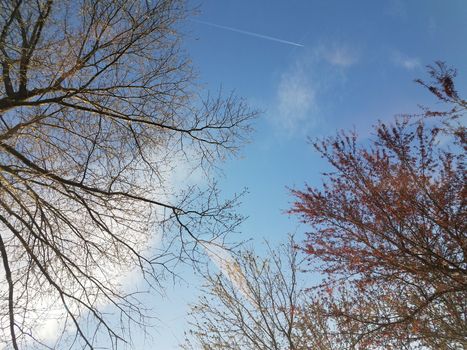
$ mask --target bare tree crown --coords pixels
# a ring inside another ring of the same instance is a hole
[[[126,329],[113,326],[99,310],[100,305],[109,304],[119,311],[123,319],[143,323],[143,310],[134,297],[123,293],[121,287],[123,272],[139,267],[151,285],[159,285],[161,274],[181,258],[194,259],[204,240],[222,241],[223,235],[233,229],[240,219],[231,210],[233,202],[219,202],[215,188],[201,193],[193,188],[177,192],[172,175],[178,159],[184,156],[192,167],[207,167],[228,152],[235,151],[248,130],[248,122],[254,115],[243,102],[233,97],[200,99],[189,62],[180,49],[176,24],[187,15],[184,2],[175,0],[145,1],[95,0],[68,1],[36,0],[1,0],[0,5],[0,252],[5,277],[0,288],[0,345],[10,345],[17,350],[21,344],[51,345],[42,339],[45,310],[56,308],[56,316],[65,318],[57,327],[57,346],[70,340],[92,349],[100,334],[105,334],[111,346],[128,339]]]

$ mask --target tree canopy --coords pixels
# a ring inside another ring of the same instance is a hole
[[[379,123],[375,128],[375,134],[368,145],[362,145],[356,134],[343,132],[336,136],[314,142],[314,146],[334,169],[325,174],[322,187],[309,186],[303,190],[293,190],[296,200],[291,212],[300,216],[310,228],[304,248],[309,255],[311,264],[328,278],[323,284],[331,296],[329,311],[337,316],[360,323],[359,335],[361,343],[375,346],[423,346],[433,349],[457,349],[467,346],[467,295],[466,178],[465,167],[466,131],[463,125],[467,102],[460,97],[454,86],[456,72],[440,62],[429,69],[432,82],[418,81],[448,107],[444,110],[424,109],[422,115],[398,117],[394,123]]]
[[[182,348],[187,349],[219,350],[223,349],[268,350],[280,350],[284,349],[297,350],[305,349],[322,350],[352,350],[359,337],[351,331],[355,328],[356,322],[343,321],[328,314],[325,305],[319,297],[311,294],[307,288],[304,254],[297,246],[291,236],[289,241],[274,249],[269,246],[265,257],[260,257],[251,249],[245,249],[235,258],[231,258],[224,264],[220,273],[207,275],[205,281],[205,292],[192,307],[190,318],[191,327]]]
[[[248,122],[254,115],[243,101],[232,96],[223,99],[219,96],[203,98],[197,85],[188,59],[180,49],[177,25],[188,13],[183,1],[171,0],[147,1],[93,0],[67,1],[37,0],[1,0],[0,5],[0,251],[3,270],[0,287],[0,345],[11,345],[15,350],[26,344],[49,346],[51,341],[43,338],[50,326],[57,335],[55,346],[71,343],[92,349],[102,339],[113,346],[128,339],[128,321],[144,325],[144,312],[136,295],[121,289],[125,273],[139,269],[148,283],[155,287],[161,285],[164,273],[172,271],[173,264],[181,260],[197,260],[204,241],[212,241],[221,244],[225,234],[233,229],[241,219],[232,211],[233,201],[221,202],[213,186],[180,188],[173,180],[178,167],[184,166],[189,171],[199,166],[208,173],[211,164],[237,149],[249,130]],[[121,323],[117,326],[100,308],[108,304],[120,312]]]

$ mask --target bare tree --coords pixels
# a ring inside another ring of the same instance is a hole
[[[139,268],[149,284],[157,287],[161,282],[162,275],[181,259],[197,259],[204,241],[222,242],[222,237],[236,226],[241,219],[231,211],[233,201],[219,202],[215,188],[202,191],[193,186],[183,190],[178,189],[172,178],[180,159],[185,159],[192,168],[199,166],[207,170],[214,161],[235,150],[248,130],[248,122],[254,115],[240,99],[215,97],[200,100],[188,61],[180,50],[176,25],[187,13],[183,1],[95,0],[66,1],[38,0],[0,0],[0,60],[2,72],[0,80],[0,252],[5,278],[0,286],[0,346],[10,346],[14,349],[29,345],[57,347],[70,342],[78,347],[93,348],[97,343],[112,347],[128,340],[127,321],[144,324],[144,311],[135,295],[122,292],[123,274]],[[61,335],[54,345],[44,340],[42,327],[47,317],[64,318],[63,322],[54,323],[54,332]],[[116,325],[101,309],[107,303],[119,311],[122,322]]]
[[[182,347],[186,349],[203,349],[207,350],[226,349],[246,349],[263,350],[296,349],[330,350],[361,349],[355,346],[359,334],[354,322],[344,322],[332,316],[328,309],[329,302],[323,296],[314,294],[305,288],[306,284],[302,278],[303,256],[292,240],[275,250],[269,249],[266,259],[258,258],[251,249],[241,253],[239,258],[224,265],[222,274],[208,274],[206,278],[206,291],[197,303],[192,306],[191,321],[191,328]]]

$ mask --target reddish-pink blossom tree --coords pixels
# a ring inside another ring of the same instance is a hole
[[[465,168],[466,132],[461,120],[467,107],[467,101],[459,97],[454,84],[456,72],[439,62],[429,70],[432,82],[418,81],[448,107],[444,112],[424,109],[422,115],[400,117],[392,124],[380,122],[375,128],[375,135],[365,147],[360,144],[355,133],[343,133],[314,143],[315,147],[335,170],[324,175],[323,187],[307,187],[303,190],[293,190],[296,199],[291,212],[300,216],[311,227],[305,246],[313,266],[327,277],[324,283],[327,291],[334,287],[330,312],[361,322],[360,337],[362,343],[378,345],[398,340],[435,349],[457,349],[467,345],[467,301],[466,177]],[[343,299],[342,288],[346,291]]]

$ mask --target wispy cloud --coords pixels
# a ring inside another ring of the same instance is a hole
[[[232,27],[221,25],[214,23],[205,21],[197,20],[191,20],[194,22],[198,23],[217,28],[226,30],[242,34],[255,37],[280,43],[294,46],[299,47],[304,47],[304,45],[296,42],[285,40],[279,38],[261,34],[259,33],[244,30]]]
[[[343,44],[333,44],[333,45],[321,47],[319,51],[321,55],[326,61],[332,65],[342,67],[350,67],[358,62],[358,57],[357,50],[349,45]]]
[[[389,0],[384,3],[384,13],[392,17],[395,17],[401,19],[406,19],[408,16],[407,3],[401,0]]]
[[[230,281],[237,290],[255,307],[256,303],[249,290],[247,281],[240,265],[230,252],[226,249],[222,243],[214,242],[204,242],[202,244],[211,260],[218,268]]]
[[[277,127],[283,132],[288,135],[305,132],[315,123],[312,115],[317,109],[316,97],[317,87],[311,76],[311,69],[307,66],[306,62],[298,61],[281,75],[277,88],[277,108],[273,120]]]
[[[358,50],[350,44],[337,42],[332,44],[320,45],[313,50],[306,51],[287,68],[283,71],[277,84],[275,108],[271,112],[271,119],[280,135],[288,137],[298,135],[302,137],[310,132],[310,130],[318,125],[322,119],[323,106],[323,99],[326,100],[326,92],[339,86],[345,81],[347,69],[359,62]]]
[[[420,68],[422,66],[420,61],[418,58],[414,57],[410,57],[398,51],[396,51],[393,55],[393,59],[394,64],[407,70],[412,70]]]

